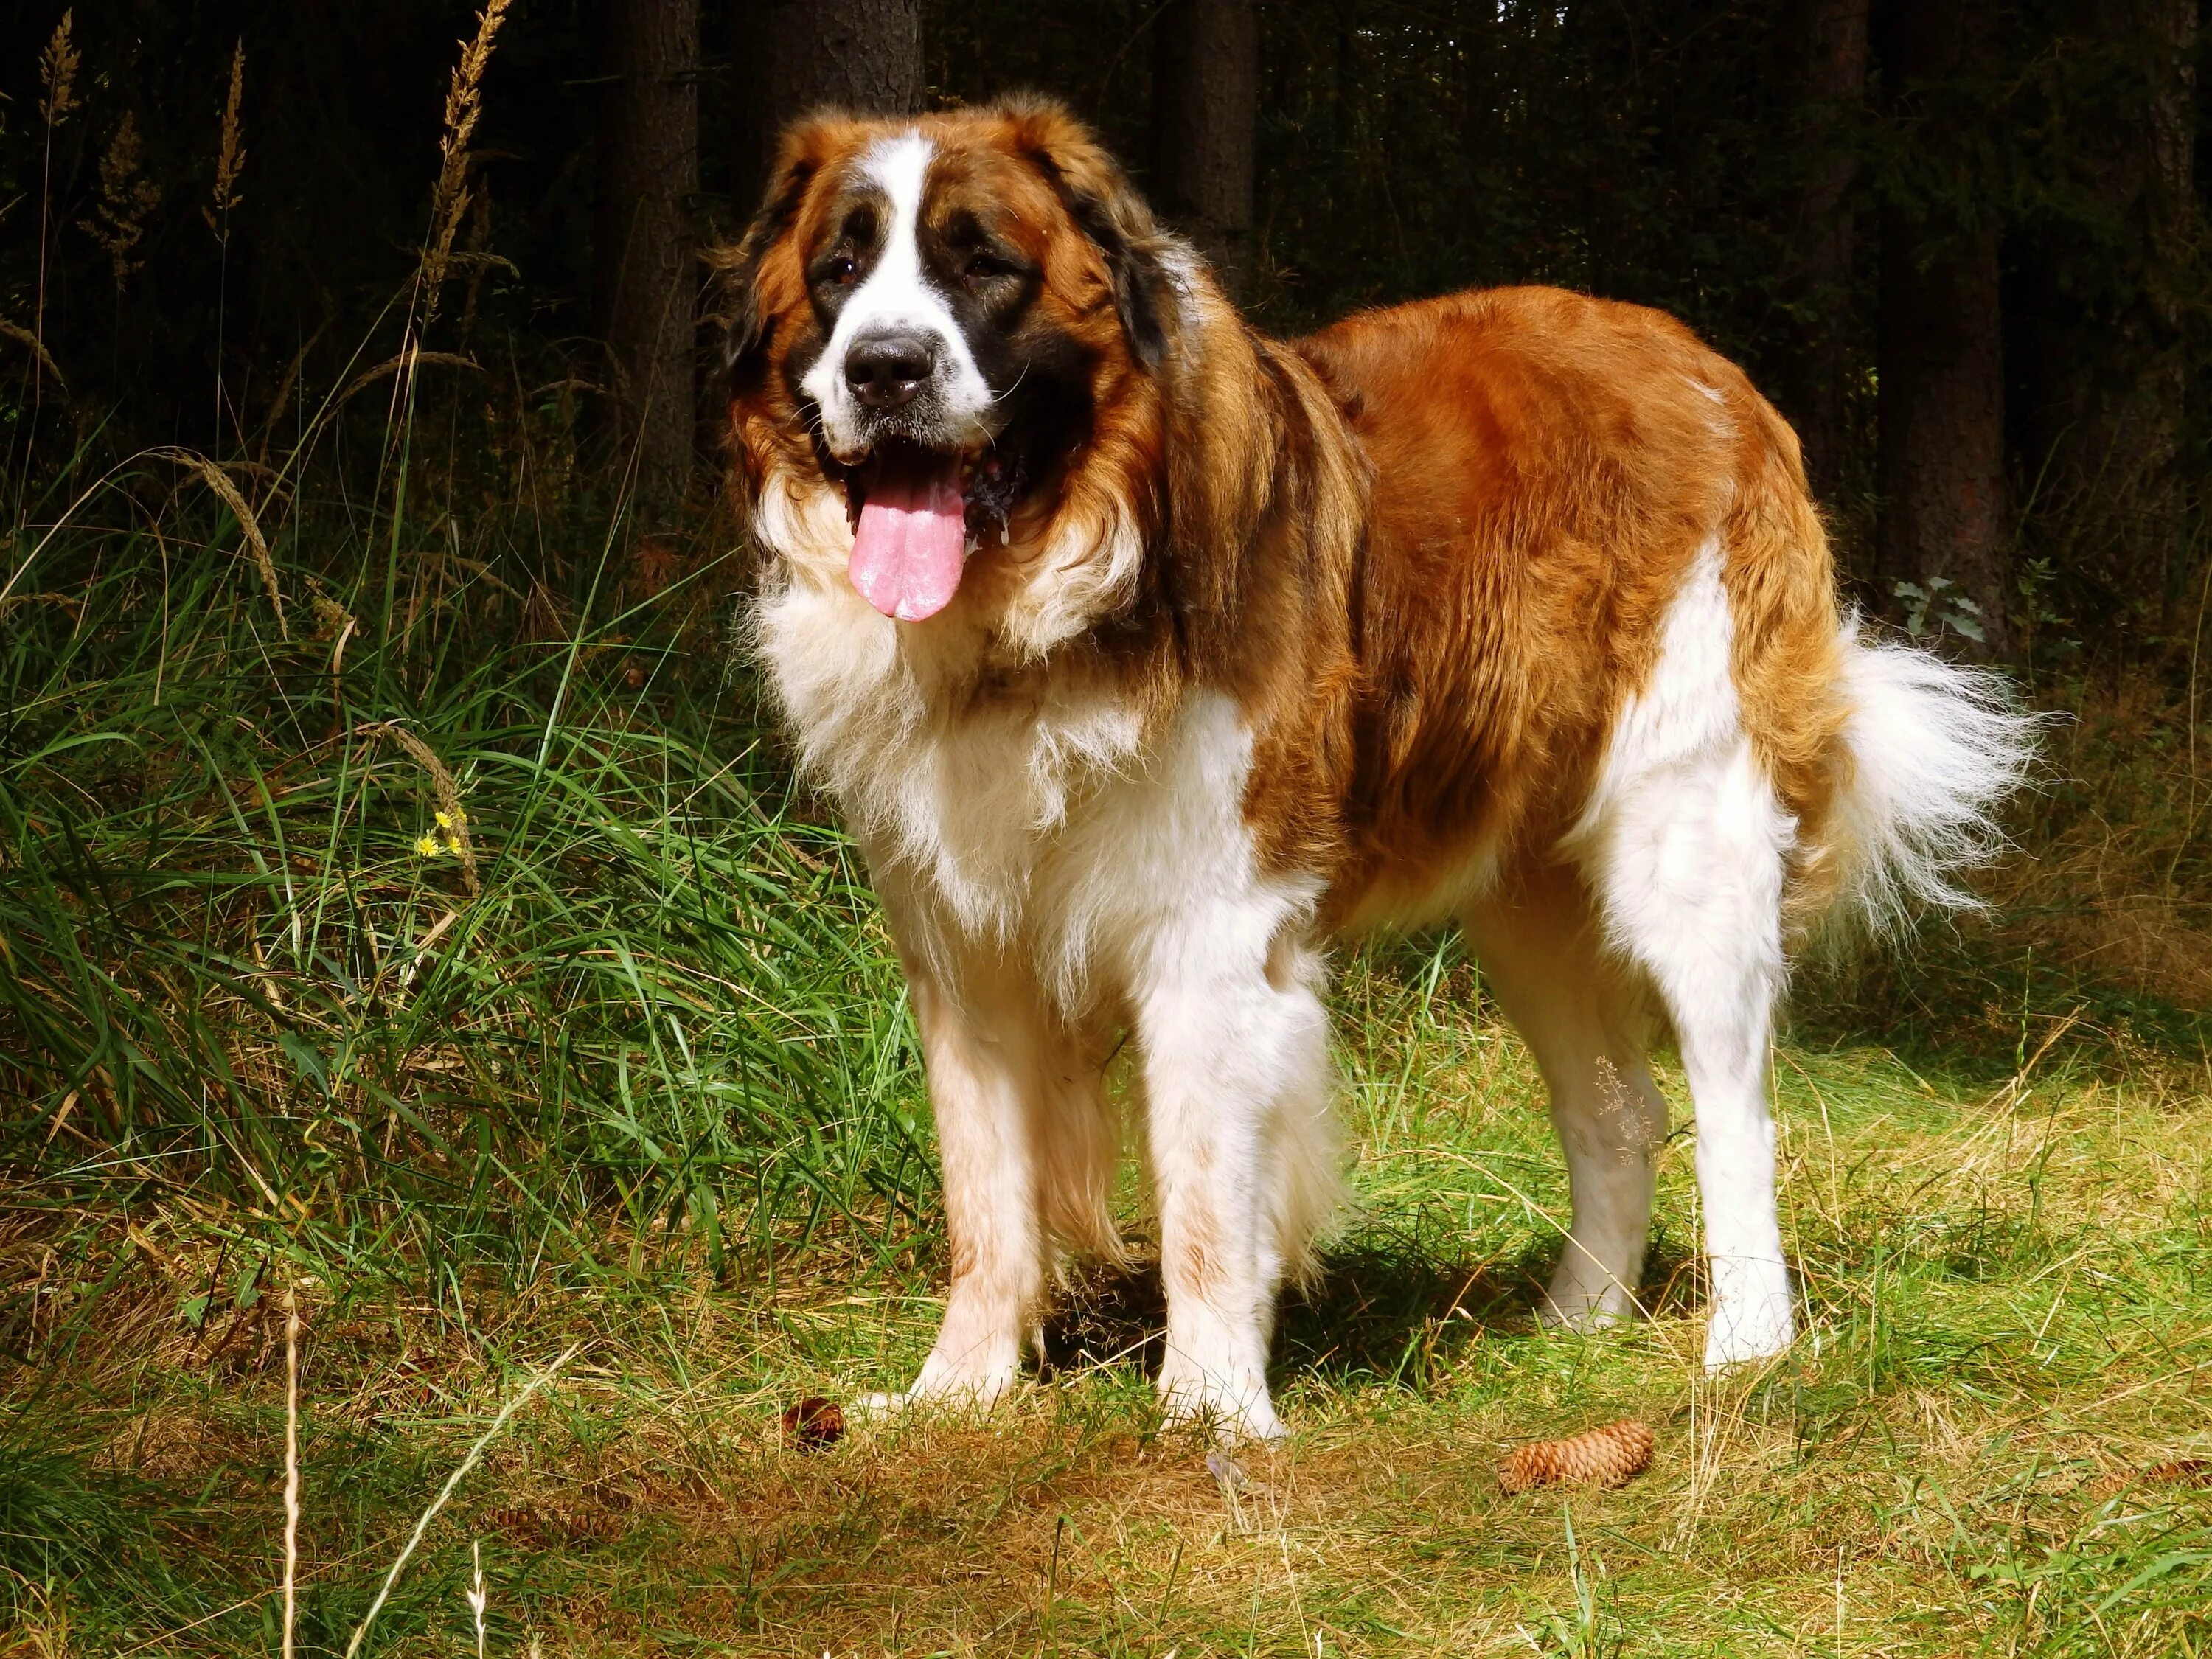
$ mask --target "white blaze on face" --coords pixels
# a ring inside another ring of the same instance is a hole
[[[941,414],[945,441],[953,447],[985,434],[981,419],[992,404],[990,391],[951,311],[922,269],[917,232],[933,143],[916,132],[879,141],[861,158],[861,173],[885,195],[890,221],[876,265],[847,300],[826,348],[800,384],[821,410],[824,434],[831,450],[842,459],[855,459],[870,442],[863,410],[846,380],[845,360],[855,339],[884,332],[918,333],[934,346],[935,369],[928,392]]]

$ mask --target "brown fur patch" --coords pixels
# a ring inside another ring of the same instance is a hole
[[[1650,673],[1662,618],[1700,544],[1717,535],[1737,629],[1735,667],[1747,729],[1786,808],[1811,822],[1825,809],[1839,750],[1836,607],[1826,549],[1788,429],[1735,369],[1661,313],[1525,288],[1455,296],[1354,318],[1298,344],[1322,373],[1373,468],[1364,550],[1346,635],[1360,672],[1336,691],[1336,732],[1310,751],[1345,759],[1330,791],[1340,803],[1346,855],[1333,889],[1333,914],[1347,921],[1405,912],[1475,865],[1505,872],[1547,853],[1578,812],[1613,715]]]

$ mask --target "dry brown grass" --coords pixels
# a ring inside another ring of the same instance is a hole
[[[1984,887],[2006,918],[2000,938],[2033,950],[2052,968],[2081,979],[2143,993],[2186,1008],[2212,1006],[2212,845],[2204,838],[2212,806],[2212,745],[2192,744],[2187,700],[2148,675],[2137,675],[2074,695],[2069,720],[2046,732],[2046,787],[2021,805],[2016,855]]]
[[[441,170],[434,191],[430,230],[422,268],[425,325],[435,312],[452,264],[453,243],[470,203],[471,141],[482,110],[482,82],[510,0],[487,0],[472,40],[461,43],[461,57],[451,77],[440,139]]]

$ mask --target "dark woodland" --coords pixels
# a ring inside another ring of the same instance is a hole
[[[1168,217],[1215,261],[1263,328],[1292,331],[1353,308],[1469,285],[1547,282],[1669,308],[1744,362],[1796,426],[1865,604],[1998,654],[2185,652],[2197,618],[2209,375],[2199,24],[2194,0],[1808,0],[1775,6],[1633,0],[1551,6],[1155,0],[1081,4],[540,0],[508,15],[485,75],[447,302],[421,343],[475,362],[482,386],[424,388],[483,416],[552,384],[599,484],[626,477],[641,526],[711,495],[714,386],[697,252],[743,223],[777,124],[817,101],[889,110],[951,106],[1019,87],[1052,90],[1100,126]],[[0,304],[46,351],[65,386],[41,381],[27,342],[9,336],[9,471],[38,479],[151,442],[229,454],[284,424],[274,404],[396,348],[437,171],[442,96],[467,7],[111,3],[76,8],[77,106],[48,131],[37,67],[58,16],[19,6],[0,41],[7,88]],[[235,206],[210,222],[227,75],[242,45],[245,165]]]

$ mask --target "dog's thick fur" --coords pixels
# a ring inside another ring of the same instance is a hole
[[[899,123],[816,117],[787,135],[767,205],[728,265],[736,487],[769,562],[756,617],[759,648],[807,769],[834,793],[867,856],[910,978],[939,1125],[953,1268],[944,1328],[911,1395],[994,1395],[1012,1380],[1057,1253],[1119,1249],[1106,1203],[1120,1145],[1101,1073],[1121,1032],[1132,1036],[1170,1310],[1161,1388],[1171,1408],[1247,1434],[1278,1432],[1264,1375],[1279,1285],[1304,1265],[1338,1194],[1322,990],[1324,942],[1362,927],[1459,921],[1542,1069],[1569,1164],[1574,1218],[1547,1311],[1589,1323],[1632,1312],[1666,1110],[1644,1059],[1655,1024],[1672,1028],[1692,1091],[1712,1297],[1709,1364],[1774,1354],[1793,1334],[1765,1083],[1771,1020],[1792,944],[1839,901],[1883,919],[1908,900],[1958,901],[1948,874],[1987,846],[1988,810],[2023,765],[2026,730],[1986,683],[1917,651],[1856,637],[1790,428],[1735,368],[1656,312],[1537,288],[1469,293],[1366,314],[1290,343],[1255,335],[1083,128],[1055,105],[1027,100]],[[880,615],[848,582],[849,502],[872,440],[836,380],[851,306],[930,330],[943,356],[946,440],[1005,455],[1023,493],[980,537],[950,605],[918,623]]]

